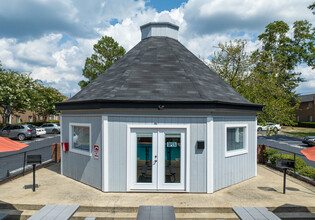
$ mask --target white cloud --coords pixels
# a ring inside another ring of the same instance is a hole
[[[301,76],[305,81],[306,82],[302,82],[298,88],[296,89],[297,93],[302,94],[314,94],[315,92],[315,70],[310,67],[306,66],[300,66],[296,68],[296,71],[302,73]]]
[[[102,35],[112,36],[116,40],[128,51],[141,40],[140,26],[153,21],[167,21],[179,25],[179,41],[196,55],[207,61],[216,49],[219,42],[223,43],[238,38],[248,40],[247,51],[251,51],[257,48],[259,44],[257,37],[268,23],[277,20],[283,20],[291,25],[296,20],[306,19],[315,24],[315,17],[307,7],[313,2],[309,0],[259,0],[255,1],[233,0],[190,0],[178,8],[158,13],[154,8],[145,7],[145,0],[97,0],[93,1],[77,0],[27,0],[23,1],[15,0],[0,0],[0,25],[2,27],[0,35],[0,59],[4,67],[27,72],[32,72],[32,76],[40,79],[46,83],[57,88],[66,95],[79,91],[78,82],[83,79],[82,70],[86,58],[92,54],[94,45]],[[314,70],[307,67],[298,67],[308,81],[301,84],[297,91],[309,91],[315,88]],[[111,25],[112,19],[117,19],[118,23]],[[6,21],[5,25],[1,21]]]

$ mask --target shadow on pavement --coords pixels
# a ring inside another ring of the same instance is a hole
[[[61,174],[61,170],[60,163],[56,163],[52,165],[45,168],[46,169],[47,169],[54,172],[58,174]]]
[[[265,191],[273,191],[277,192],[277,190],[271,187],[256,187],[259,189]]]
[[[272,212],[282,219],[315,219],[315,213],[311,213],[313,212],[309,209],[313,209],[314,208],[310,203],[310,207],[300,206],[295,205],[291,204],[285,204],[283,205],[278,207],[273,210]]]
[[[22,213],[23,212],[15,208],[12,204],[4,202],[0,200],[0,210],[3,210],[1,211],[0,212],[0,217],[4,217],[0,219],[3,219],[20,219]]]

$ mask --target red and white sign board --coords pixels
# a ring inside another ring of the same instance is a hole
[[[94,157],[95,159],[99,159],[99,146],[95,145],[94,146]]]

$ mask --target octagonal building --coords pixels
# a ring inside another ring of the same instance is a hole
[[[61,168],[62,174],[106,192],[153,191],[170,192],[197,192],[210,193],[251,178],[257,175],[257,163],[256,159],[257,139],[256,126],[257,122],[256,113],[262,111],[262,105],[249,102],[178,41],[178,26],[165,22],[158,22],[141,25],[142,39],[139,43],[96,79],[67,101],[56,104],[56,108],[61,111],[61,141],[63,146]]]

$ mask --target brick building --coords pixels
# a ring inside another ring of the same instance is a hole
[[[303,95],[299,97],[301,97],[301,103],[298,110],[296,112],[296,120],[299,122],[315,122],[315,108],[314,110],[315,104],[315,94],[311,94],[307,95]]]
[[[43,117],[38,115],[34,114],[34,112],[28,110],[24,113],[11,114],[9,119],[6,123],[13,124],[24,122],[32,122],[43,121]],[[60,116],[58,115],[49,115],[47,119],[48,120],[59,120],[60,122]],[[4,123],[2,121],[2,117],[0,117],[0,123]]]

